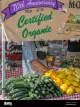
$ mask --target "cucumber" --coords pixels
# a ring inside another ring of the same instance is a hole
[[[9,96],[8,94],[7,99],[13,100],[12,96]]]
[[[44,83],[48,84],[46,83],[49,83],[49,81],[50,80],[46,79],[45,78]]]
[[[7,82],[6,87],[9,91],[10,89],[10,87],[17,82],[19,82],[17,81],[13,81],[8,83]],[[19,81],[20,82],[20,79]]]
[[[52,98],[54,96],[51,94],[49,94],[49,98]]]
[[[46,88],[46,89],[49,93],[50,89],[50,88]]]
[[[8,85],[14,81],[20,81],[22,79],[16,78],[9,78],[6,83],[6,85]]]
[[[44,86],[45,89],[47,87],[45,83]]]
[[[23,88],[19,89],[16,89],[12,90],[7,94],[10,96],[17,93],[18,92],[25,91],[27,91]]]
[[[36,94],[38,94],[38,96],[40,92],[36,90],[35,93]]]
[[[57,97],[57,94],[55,92],[53,96],[56,97]]]
[[[10,84],[6,86],[7,90],[10,90],[10,88],[13,84],[14,83],[10,83]]]
[[[25,97],[29,95],[27,94],[22,94],[22,95],[14,97],[13,95],[7,95],[7,98],[13,100],[20,100],[20,99]]]
[[[30,83],[30,88],[34,89],[35,87],[33,83]]]
[[[59,97],[63,96],[61,94],[57,94],[58,98]]]
[[[27,88],[28,87],[29,88],[27,84],[22,83],[24,82],[19,83],[20,82],[16,83],[12,84],[14,83],[12,83],[9,88],[11,91],[12,87],[13,89],[18,88]]]
[[[48,83],[48,87],[52,87],[52,86],[51,82],[49,85]]]
[[[14,85],[24,85],[26,83],[24,81],[20,81],[18,82],[14,82]]]
[[[31,100],[31,98],[29,97],[25,97],[21,99],[19,100]]]
[[[54,91],[58,94],[60,94],[60,91],[58,90]]]
[[[20,96],[15,98],[15,100],[20,100],[25,97],[28,97],[28,94],[24,94],[26,95],[22,95]]]
[[[2,80],[0,80],[0,86],[2,84]]]
[[[61,91],[60,87],[56,86],[55,85],[55,90],[60,91],[61,93]]]
[[[54,86],[51,87],[52,91],[54,90]]]
[[[52,89],[52,93],[55,93],[54,89],[53,91]]]
[[[0,94],[1,96],[2,92],[0,89]]]
[[[41,95],[45,95],[45,91],[40,92],[43,94]]]
[[[26,91],[21,91],[17,93],[13,95],[12,94],[12,98],[13,98],[16,99],[14,98],[24,95],[22,94],[26,94]]]
[[[34,93],[36,91],[33,89],[31,89],[31,92]]]

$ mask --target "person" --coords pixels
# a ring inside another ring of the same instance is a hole
[[[68,46],[67,51],[67,57],[76,56],[80,56],[80,40],[78,41],[73,41],[67,40],[65,41],[64,42],[64,46],[68,45],[66,46]]]
[[[47,64],[42,63],[38,58],[37,56],[36,47],[34,41],[26,41],[28,42],[23,42],[23,61],[22,59],[23,63],[22,61],[23,65],[22,63],[23,67],[23,71],[24,75],[28,73],[37,74],[40,76],[41,76],[46,72],[49,70],[46,65]],[[39,46],[39,44],[37,43],[38,48]]]

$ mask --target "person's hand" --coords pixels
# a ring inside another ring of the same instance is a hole
[[[38,60],[36,59],[37,60],[33,60],[31,63],[33,70],[35,70],[37,74],[40,74],[38,75],[43,76],[45,73],[46,72],[50,70],[45,66]]]

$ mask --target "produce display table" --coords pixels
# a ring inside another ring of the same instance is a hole
[[[22,60],[22,54],[8,54],[5,56],[9,58],[9,60],[11,60],[15,61]],[[0,53],[0,57],[1,59],[1,55]]]
[[[2,95],[0,95],[0,100],[3,100]],[[6,96],[4,100],[7,100]]]
[[[62,97],[53,98],[47,99],[42,99],[45,100],[80,100],[80,94],[76,93],[72,94],[74,95],[69,96],[65,95]],[[2,95],[0,95],[0,100],[2,100]],[[6,96],[5,99],[6,100],[7,100]]]
[[[23,75],[23,71],[22,68],[15,68],[15,69],[11,71],[7,70],[6,71],[6,79],[10,78],[11,77],[20,77],[18,76]],[[2,70],[0,68],[0,81],[2,78]]]
[[[74,94],[70,96],[64,95],[63,97],[59,97],[55,98],[45,99],[46,100],[80,100],[80,94],[76,93],[74,93]]]

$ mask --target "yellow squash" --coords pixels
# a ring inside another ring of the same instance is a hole
[[[72,85],[75,86],[79,86],[79,83],[77,82],[72,82]]]
[[[68,90],[68,86],[66,84],[62,84],[60,87],[63,92],[66,92]]]
[[[71,88],[69,88],[66,93],[68,95],[72,95],[74,92],[75,91]]]
[[[68,80],[66,80],[65,83],[67,85],[71,85],[72,83]]]
[[[75,90],[77,93],[80,93],[80,88],[78,87],[76,87]]]

